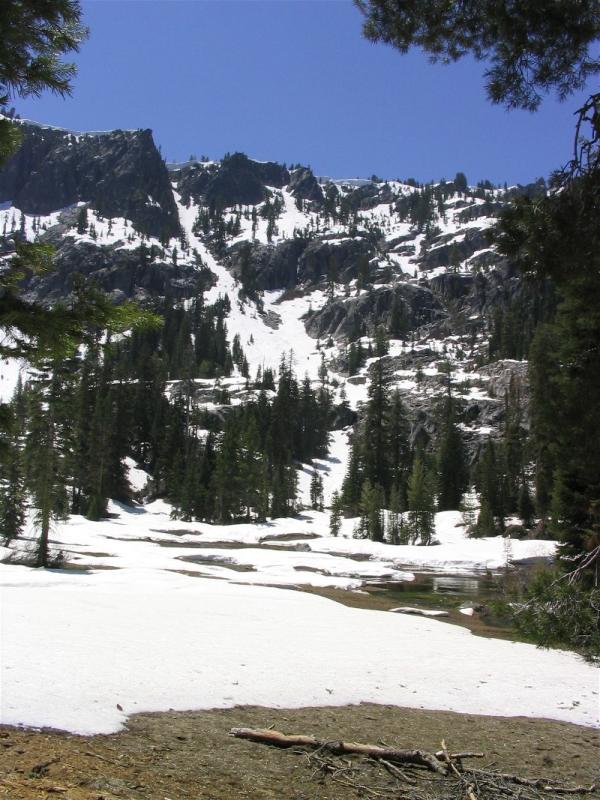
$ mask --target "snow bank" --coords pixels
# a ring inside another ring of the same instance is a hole
[[[597,724],[598,692],[597,671],[570,653],[539,650],[530,645],[475,637],[468,630],[426,618],[349,608],[317,596],[247,583],[280,583],[359,586],[361,581],[343,575],[379,576],[396,570],[388,554],[398,549],[356,540],[299,538],[323,529],[328,515],[315,513],[261,525],[213,526],[170,520],[165,502],[127,511],[114,503],[111,508],[118,518],[94,523],[75,516],[51,536],[71,561],[89,569],[46,571],[0,564],[1,633],[0,722],[54,727],[87,734],[116,732],[134,712],[231,707],[238,704],[290,707],[371,702],[472,713],[547,717],[585,725]],[[197,544],[224,541],[224,537],[253,546],[197,548]],[[440,521],[441,536],[460,538],[448,515]],[[219,558],[221,563],[184,563],[180,555]],[[382,549],[377,558],[359,562],[350,555]],[[224,557],[253,569],[241,573],[223,563]],[[426,558],[447,545],[418,549]],[[340,554],[319,553],[317,547],[330,545]],[[226,576],[229,580],[208,580],[204,575]],[[283,548],[299,544],[311,551]]]
[[[555,651],[543,652],[530,645],[474,637],[467,630],[422,618],[349,608],[315,596],[263,587],[248,587],[135,568],[75,576],[3,566],[1,719],[2,723],[54,727],[84,734],[109,733],[122,728],[128,714],[145,711],[221,708],[247,704],[284,707],[372,702],[473,713],[546,717],[587,725],[597,723],[597,672],[572,655]]]

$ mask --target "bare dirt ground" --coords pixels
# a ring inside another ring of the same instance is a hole
[[[543,777],[575,784],[591,784],[600,778],[600,732],[549,720],[522,718],[498,718],[363,704],[359,706],[316,708],[293,710],[246,707],[215,711],[144,714],[131,717],[127,731],[108,736],[80,737],[59,732],[0,727],[0,798],[11,800],[37,800],[57,798],[68,800],[226,800],[249,798],[253,800],[336,800],[378,796],[365,790],[340,785],[316,772],[304,755],[231,738],[231,727],[273,727],[286,733],[307,733],[327,740],[341,739],[386,744],[403,748],[439,749],[443,738],[451,750],[478,750],[487,755],[477,766],[493,764],[494,769],[530,777]],[[419,789],[421,798],[448,797],[441,782],[434,780]],[[407,787],[407,792],[394,795],[407,798],[414,787]],[[600,797],[599,791],[582,797]]]

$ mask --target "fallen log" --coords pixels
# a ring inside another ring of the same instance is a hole
[[[321,740],[311,736],[301,735],[287,735],[275,730],[267,729],[233,728],[230,733],[234,737],[279,747],[283,748],[298,747],[306,747],[329,752],[335,755],[360,755],[377,760],[383,760],[394,763],[411,764],[424,767],[441,775],[447,776],[448,767],[433,754],[422,750],[403,750],[353,742]],[[469,754],[461,754],[464,758]]]
[[[432,753],[421,750],[400,750],[384,744],[375,745],[337,740],[323,740],[309,735],[287,735],[272,729],[232,728],[230,734],[234,737],[281,748],[308,748],[311,752],[306,754],[310,762],[317,763],[319,769],[325,771],[336,782],[374,796],[397,796],[397,788],[371,787],[357,782],[346,775],[348,766],[340,767],[340,762],[348,765],[349,761],[334,761],[332,757],[359,755],[375,761],[393,777],[405,784],[416,784],[415,778],[404,773],[397,765],[402,764],[425,769],[462,783],[463,796],[469,800],[502,796],[522,800],[537,800],[543,796],[551,797],[590,794],[596,792],[596,785],[586,786],[569,786],[544,778],[524,778],[517,775],[467,767],[461,761],[468,758],[483,758],[485,754],[478,752],[449,752],[443,740],[442,750]]]

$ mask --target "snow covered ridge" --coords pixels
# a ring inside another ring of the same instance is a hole
[[[270,583],[274,577],[296,574],[298,582],[326,577],[310,571],[293,570],[301,562],[315,569],[317,551],[284,550],[293,544],[330,546],[327,538],[302,539],[325,528],[325,514],[312,513],[262,526],[211,526],[171,521],[168,507],[159,502],[142,509],[113,508],[115,519],[94,524],[76,516],[55,531],[56,546],[64,549],[70,562],[88,567],[87,571],[57,570],[44,571],[0,564],[0,593],[3,631],[0,717],[1,723],[53,727],[83,734],[108,733],[121,729],[130,714],[147,711],[223,708],[246,704],[286,707],[370,702],[471,713],[544,717],[590,726],[598,725],[597,671],[570,653],[539,650],[530,645],[475,637],[463,628],[423,617],[353,609],[313,595],[245,583],[254,573],[230,570],[230,580],[207,580],[228,567],[178,559],[190,553],[214,555],[218,547],[192,547],[204,541],[238,543],[240,550],[224,549],[241,563],[245,553],[256,570],[254,582]],[[270,562],[260,564],[249,546],[267,535],[281,550],[264,550]],[[462,548],[460,532],[442,516],[438,536]],[[373,543],[339,539],[335,543],[357,554]],[[353,562],[355,571],[384,569],[377,557],[367,562]],[[320,565],[327,570],[348,559],[320,554]],[[421,548],[431,553],[440,547]]]
[[[31,126],[38,129],[55,131],[71,135],[75,137],[86,137],[111,135],[115,133],[115,130],[83,131],[76,131],[59,126],[55,126],[37,121],[19,117],[13,118],[0,113],[0,119],[9,119],[15,124]],[[136,133],[139,129],[119,129],[119,133]]]

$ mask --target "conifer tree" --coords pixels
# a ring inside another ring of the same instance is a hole
[[[86,233],[88,229],[88,211],[87,206],[83,205],[80,209],[77,216],[77,234],[82,235]]]
[[[389,410],[389,398],[388,393],[389,377],[380,358],[373,366],[370,383],[368,389],[368,396],[364,424],[364,461],[365,477],[369,479],[371,484],[379,486],[384,492],[390,488],[390,477],[389,462],[386,437],[386,423]]]
[[[486,537],[495,536],[499,533],[489,500],[484,496],[482,496],[480,510],[474,532],[474,535],[478,537]]]
[[[313,468],[310,485],[310,500],[312,509],[322,511],[323,509],[323,479],[317,470]]]
[[[65,468],[70,428],[70,420],[67,409],[67,400],[70,393],[67,364],[49,361],[30,382],[29,409],[29,422],[25,450],[27,487],[31,495],[38,535],[35,561],[36,567],[50,567],[50,549],[49,542],[51,525],[54,520],[64,518],[68,512],[68,502],[66,488],[67,477]]]
[[[336,537],[338,536],[341,530],[342,510],[342,500],[338,491],[335,491],[332,496],[331,503],[330,525],[329,528],[331,536]]]
[[[430,545],[434,531],[434,506],[435,502],[432,478],[422,453],[418,452],[415,457],[411,473],[408,482],[408,514],[412,544]]]
[[[360,512],[360,528],[363,537],[371,539],[372,541],[383,542],[384,538],[383,507],[383,492],[380,486],[373,485],[368,478],[363,484],[361,489]]]
[[[437,459],[438,489],[437,506],[439,511],[458,509],[467,485],[467,475],[466,460],[461,433],[456,421],[455,402],[449,393],[443,403],[441,429],[438,439]]]
[[[393,484],[390,494],[387,534],[388,541],[393,545],[406,544],[405,537],[405,531],[403,521],[403,502],[402,493],[399,489],[397,484]]]
[[[354,514],[358,513],[362,486],[365,474],[364,467],[362,445],[362,441],[358,429],[355,428],[351,439],[350,450],[346,472],[342,486],[342,492],[341,494],[343,505],[349,512]]]
[[[0,535],[6,544],[21,535],[24,527],[26,511],[26,498],[23,466],[22,439],[18,418],[14,411],[16,401],[13,397],[10,422],[6,427],[6,439],[0,442],[1,451],[0,468]],[[22,394],[22,390],[18,387],[16,395]]]
[[[498,450],[492,439],[488,439],[484,448],[483,454],[478,465],[478,482],[481,498],[481,507],[486,506],[486,515],[488,510],[498,523],[501,530],[504,525],[504,503],[503,472],[501,463],[499,463]]]
[[[533,524],[535,510],[528,487],[527,480],[523,477],[518,496],[518,514],[522,521],[525,528],[531,528]]]

